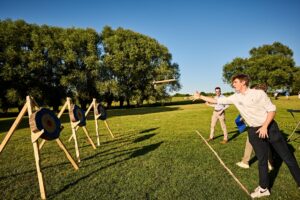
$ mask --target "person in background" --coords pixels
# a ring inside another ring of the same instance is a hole
[[[203,96],[198,91],[194,95],[194,99],[201,99],[210,103],[227,104],[234,104],[249,127],[248,130],[248,134],[249,140],[254,149],[256,155],[258,159],[259,181],[259,186],[250,194],[252,198],[258,198],[270,195],[269,186],[268,161],[269,144],[271,144],[273,148],[287,165],[293,177],[296,182],[300,193],[300,169],[296,159],[292,152],[290,152],[286,141],[282,135],[276,122],[274,119],[276,111],[276,107],[264,91],[248,88],[250,79],[246,74],[239,74],[232,77],[232,85],[236,92],[230,96],[217,99]]]
[[[286,91],[285,93],[286,99],[289,99],[289,94],[290,96],[289,91]]]
[[[214,110],[211,119],[210,131],[210,135],[207,141],[210,141],[214,139],[215,126],[216,126],[218,120],[219,120],[223,133],[224,137],[223,141],[221,141],[222,144],[226,144],[228,141],[228,135],[226,126],[225,121],[225,111],[229,106],[230,105],[222,104],[211,104],[206,102],[206,104],[214,108]],[[216,99],[220,98],[224,96],[221,94],[221,88],[216,86],[215,91],[215,95],[214,99],[218,100]]]
[[[274,95],[274,99],[277,100],[278,98],[278,92],[275,92]]]

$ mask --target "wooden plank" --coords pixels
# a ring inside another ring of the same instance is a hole
[[[104,122],[106,126],[112,137],[113,138],[115,138],[106,120],[104,120]]]
[[[12,135],[21,121],[22,117],[24,116],[27,111],[27,102],[26,102],[23,107],[21,111],[17,117],[13,124],[6,135],[0,146],[0,153],[2,152],[5,147],[7,143],[10,139]]]
[[[57,139],[56,140],[56,141],[61,149],[63,150],[66,156],[71,163],[75,169],[76,170],[80,169],[79,168],[78,166],[70,154],[67,150],[65,146],[59,138]]]
[[[94,143],[90,137],[88,132],[85,126],[82,127],[90,143],[95,150],[96,148],[96,147]]]

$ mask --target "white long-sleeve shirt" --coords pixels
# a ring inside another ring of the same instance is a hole
[[[270,99],[265,92],[261,90],[251,89],[248,88],[245,92],[244,94],[240,93],[235,93],[232,95],[228,97],[224,97],[220,98],[217,99],[218,104],[234,104],[239,111],[241,115],[248,125],[254,127],[262,126],[265,121],[267,117],[267,113],[269,112],[276,111],[276,106],[272,103]]]

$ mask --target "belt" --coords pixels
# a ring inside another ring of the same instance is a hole
[[[217,112],[218,112],[222,110],[222,109],[218,110],[213,110]]]

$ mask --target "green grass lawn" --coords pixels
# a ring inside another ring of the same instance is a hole
[[[112,139],[103,122],[99,121],[101,145],[94,150],[87,140],[82,129],[77,132],[81,161],[78,172],[74,169],[58,146],[55,141],[47,141],[41,151],[41,166],[45,181],[47,199],[160,199],[164,200],[185,199],[250,199],[218,161],[215,156],[195,131],[198,130],[206,139],[209,135],[209,130],[212,108],[199,103],[189,104],[181,103],[177,98],[176,105],[130,109],[116,109],[108,111],[108,122],[116,138]],[[4,150],[0,155],[0,191],[1,199],[39,199],[40,195],[28,123],[28,119],[24,118]],[[238,134],[234,121],[238,113],[234,106],[230,106],[226,114],[227,126],[229,134],[229,143],[224,145],[219,143],[223,138],[219,123],[216,130],[216,139],[210,144],[222,159],[227,166],[250,192],[258,185],[258,178],[257,161],[253,159],[250,169],[241,169],[234,164],[242,158],[246,137],[246,133]],[[282,164],[279,169],[275,170],[272,174],[273,185],[269,199],[300,199],[300,193],[286,165]],[[284,135],[288,136],[292,131],[295,125],[293,119],[286,109],[300,109],[300,100],[294,96],[288,101],[284,97],[273,101],[277,106],[277,113],[276,118]],[[68,116],[64,114],[62,119],[64,127],[60,137],[73,157],[75,158],[74,141],[68,142],[71,132]],[[0,118],[0,141],[1,141],[16,118]],[[300,160],[299,146],[300,142],[299,133],[296,133],[289,144],[295,151],[295,155],[299,164]],[[96,144],[94,122],[90,116],[87,127],[92,138]]]

